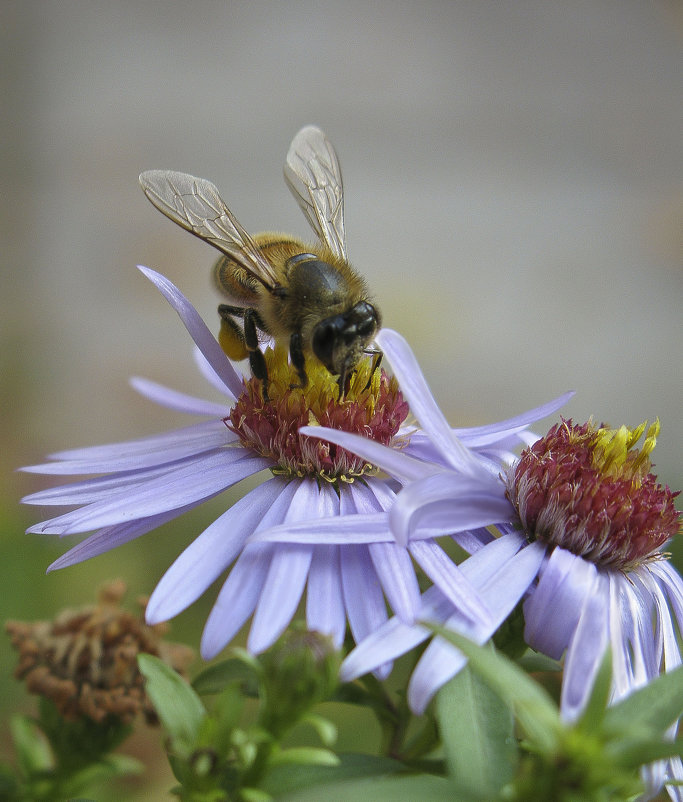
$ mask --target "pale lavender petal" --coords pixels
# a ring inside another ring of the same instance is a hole
[[[191,509],[197,505],[189,505],[183,508],[161,514],[110,527],[106,527],[93,534],[72,548],[55,561],[48,567],[47,572],[74,565],[101,554],[135,539],[145,534]]]
[[[309,630],[323,633],[331,637],[336,648],[341,648],[346,630],[346,617],[341,580],[340,550],[338,546],[325,544],[316,546],[313,551],[313,557],[308,575],[306,609],[306,619]],[[322,520],[339,515],[339,500],[332,488],[323,488],[319,498],[323,505],[317,510]]]
[[[206,380],[210,384],[222,394],[227,396],[232,403],[236,398],[235,395],[229,389],[211,366],[198,347],[195,345],[193,349],[193,357],[199,371]]]
[[[200,349],[211,366],[236,399],[242,391],[242,377],[238,374],[214,337],[195,309],[175,285],[162,275],[146,267],[138,266],[142,273],[156,286],[179,315],[190,335]]]
[[[397,497],[397,493],[391,488],[388,482],[377,479],[366,486],[375,498],[377,502],[379,510],[389,510],[393,505]]]
[[[248,650],[255,655],[270,647],[286,628],[296,611],[304,589],[313,554],[313,546],[282,544],[275,549],[261,595],[257,605],[247,643]]]
[[[88,504],[103,499],[109,498],[112,492],[120,491],[128,487],[136,487],[142,482],[167,474],[169,470],[168,464],[152,468],[119,473],[53,487],[26,496],[22,499],[22,503],[49,506],[67,506]]]
[[[239,631],[252,613],[258,601],[264,585],[273,553],[277,547],[270,544],[254,544],[246,547],[231,570],[229,575],[220,592],[207,620],[202,636],[200,647],[201,655],[206,661],[217,655],[232,639]]]
[[[319,545],[314,547],[313,558],[309,571],[307,590],[306,619],[308,629],[330,636],[336,649],[340,648],[343,642],[346,628],[346,618],[341,579],[340,547],[330,545]]]
[[[683,580],[674,567],[667,561],[658,561],[648,566],[650,574],[656,579],[663,591],[667,599],[677,627],[679,631],[683,629]],[[677,651],[677,644],[673,643],[673,649],[680,660],[680,655]],[[669,652],[667,651],[666,664],[669,671]]]
[[[476,589],[459,568],[435,541],[414,541],[409,544],[410,553],[426,574],[452,604],[471,620],[489,621],[491,617],[488,607],[480,597]]]
[[[387,619],[385,601],[366,546],[350,545],[341,550],[342,585],[349,623],[354,640],[358,642],[375,630]]]
[[[452,645],[440,638],[435,638],[429,645],[420,659],[408,683],[407,694],[408,703],[412,711],[418,714],[422,714],[437,691],[458,673],[463,668],[467,661],[464,655]],[[485,638],[476,640],[484,642]]]
[[[493,524],[510,521],[514,515],[513,507],[506,498],[504,484],[498,480],[488,480],[484,482],[456,476],[451,472],[441,472],[410,484],[402,490],[389,513],[390,526],[399,544],[405,545],[419,526],[443,527],[443,535]]]
[[[144,483],[135,490],[130,488],[111,494],[107,500],[100,501],[50,520],[31,528],[30,532],[62,535],[83,532],[161,513],[213,496],[235,483],[270,466],[272,462],[263,458],[235,458],[235,450],[222,449],[205,455]]]
[[[574,722],[583,710],[592,690],[594,682],[609,643],[608,630],[609,581],[600,572],[596,572],[593,584],[584,599],[577,626],[570,642],[564,665],[561,696],[561,715],[566,722]],[[548,620],[548,627],[553,628],[554,620]]]
[[[499,441],[503,438],[519,432],[535,422],[551,415],[562,407],[575,395],[575,391],[570,391],[540,406],[508,419],[498,422],[481,426],[464,428],[453,428],[453,433],[457,436],[470,448],[479,448]]]
[[[356,434],[320,426],[304,426],[299,429],[299,433],[308,436],[319,438],[339,445],[374,465],[378,466],[391,475],[404,482],[415,480],[433,474],[437,468],[407,455],[397,450]]]
[[[256,527],[266,511],[277,499],[286,486],[282,480],[274,478],[252,490],[233,505],[197,537],[178,557],[160,580],[150,598],[146,610],[146,621],[153,624],[168,620],[192,604],[233,561],[241,550],[248,534]]]
[[[544,548],[536,542],[522,549],[504,563],[494,575],[478,588],[480,595],[486,599],[492,615],[488,623],[472,621],[456,611],[448,620],[445,626],[465,635],[480,645],[488,640],[512,611],[535,577],[544,558]],[[418,714],[422,713],[436,691],[457,674],[466,662],[459,650],[437,637],[430,645],[422,656],[412,675],[408,688],[408,698],[411,709]],[[467,563],[474,560],[491,547],[486,547],[466,560],[461,566],[464,570]]]
[[[470,554],[473,554],[486,545],[495,539],[491,532],[487,529],[483,527],[473,529],[453,534],[452,539],[462,548]],[[509,527],[499,524],[497,527],[501,534],[509,534]]]
[[[368,549],[381,586],[390,606],[400,619],[408,623],[413,623],[420,604],[420,591],[412,562],[406,549],[393,543],[369,544]]]
[[[266,580],[271,560],[276,548],[270,544],[245,545],[244,550],[233,567],[219,594],[205,626],[200,649],[202,655],[206,660],[216,655],[237,633],[255,608]],[[263,514],[259,526],[267,527],[284,519],[297,489],[297,483],[291,482],[286,484],[271,506]]]
[[[642,647],[643,652],[641,657],[649,680],[659,675],[663,667],[665,643],[672,624],[669,609],[664,595],[659,585],[646,564],[629,573],[629,578],[633,584],[634,592],[637,596],[636,603],[642,613],[641,617],[643,625]]]
[[[280,525],[268,528],[261,528],[250,536],[249,542],[289,543],[335,545],[345,545],[384,542],[393,542],[393,536],[389,531],[387,513],[375,513],[366,515],[344,516]]]
[[[402,622],[397,617],[393,617],[366,638],[359,642],[342,663],[339,676],[342,682],[349,682],[398,657],[414,648],[432,635],[431,630],[419,625],[409,625]],[[433,599],[439,598],[443,601],[442,620],[446,620],[451,604],[441,596],[436,588],[430,588],[423,596],[423,604],[427,603],[429,595]],[[436,621],[438,617],[433,610],[429,617],[431,621]]]
[[[479,475],[480,468],[475,457],[459,440],[453,433],[450,426],[431,393],[418,362],[404,338],[392,329],[384,329],[377,335],[377,342],[388,358],[403,394],[409,403],[411,412],[417,419],[447,463],[455,469],[468,475]]]
[[[229,431],[222,421],[212,420],[181,429],[137,440],[60,452],[49,456],[53,459],[62,461],[27,467],[20,469],[25,472],[61,475],[82,475],[98,473],[108,473],[150,467],[177,460],[232,443],[236,440],[236,435]]]
[[[343,662],[340,674],[343,681],[349,681],[364,674],[412,649],[431,635],[431,631],[417,624],[412,626],[403,623],[395,616],[358,644]],[[477,588],[484,586],[520,551],[525,542],[523,536],[515,532],[501,537],[491,542],[462,563],[460,567],[467,581]],[[453,605],[434,585],[423,594],[419,618],[436,623],[444,623],[453,612]],[[537,567],[542,557],[531,553],[531,561],[526,560],[522,565],[522,586]],[[514,588],[513,595],[505,604],[514,606]]]
[[[258,654],[270,646],[285,629],[296,611],[304,589],[313,554],[313,547],[297,544],[280,544],[274,553],[263,590],[257,606],[247,644],[249,651]],[[299,483],[289,505],[285,518],[285,525],[306,516],[317,518],[330,506],[323,489],[319,491],[316,483],[309,477]]]
[[[129,381],[131,385],[138,393],[152,401],[170,409],[191,414],[213,416],[221,419],[226,417],[230,411],[230,405],[215,403],[171,389],[153,381],[140,377],[132,377]]]
[[[583,600],[591,591],[594,586],[597,569],[594,564],[558,546],[553,551],[540,573],[538,585],[524,604],[525,628],[525,640],[533,648],[554,659],[559,660],[567,647],[579,620],[579,616]]]
[[[629,641],[633,623],[628,605],[624,605],[623,610],[621,600],[622,590],[620,581],[621,575],[614,572],[607,572],[610,588],[610,596],[608,609],[610,642],[612,649],[612,669],[613,691],[615,698],[622,698],[633,686],[633,676]]]

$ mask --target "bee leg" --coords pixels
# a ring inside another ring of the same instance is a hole
[[[299,377],[299,385],[291,385],[291,388],[303,388],[307,386],[308,378],[305,369],[305,360],[302,343],[301,334],[298,332],[293,332],[290,337],[290,356],[292,364],[296,371]]]
[[[264,328],[260,317],[254,309],[222,304],[217,308],[221,319],[221,330],[219,336],[219,341],[224,351],[231,359],[240,360],[249,357],[250,367],[253,375],[262,382],[262,390],[264,401],[268,401],[268,382],[267,369],[264,356],[259,348],[257,328]],[[234,318],[243,318],[243,330],[237,324]]]
[[[249,352],[249,359],[251,371],[255,378],[259,379],[262,384],[262,393],[264,401],[269,401],[268,390],[268,379],[267,368],[264,356],[259,347],[257,331],[257,321],[261,321],[258,315],[254,310],[247,308],[244,312],[244,337],[246,346]]]
[[[380,349],[376,351],[369,351],[365,353],[373,353],[373,363],[371,373],[366,386],[362,389],[367,390],[370,386],[375,373],[379,368],[383,357],[383,353]]]
[[[339,390],[339,401],[343,400],[346,392],[347,386],[347,378],[348,374],[345,368],[340,374],[337,381]]]

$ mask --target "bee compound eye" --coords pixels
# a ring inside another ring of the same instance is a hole
[[[345,321],[342,315],[337,316],[323,320],[315,328],[312,340],[312,349],[315,355],[328,369],[333,370],[333,360],[335,349],[343,332]]]

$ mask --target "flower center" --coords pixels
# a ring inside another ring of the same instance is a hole
[[[675,493],[657,483],[649,457],[661,428],[658,420],[648,428],[646,423],[632,430],[624,426],[618,429],[595,426],[591,421],[580,426],[564,420],[522,453],[519,462],[508,472],[507,493],[529,538],[560,546],[600,565],[627,571],[645,562],[664,557],[659,548],[682,529],[680,517],[674,506]],[[633,448],[644,432],[646,437],[640,450]]]
[[[345,396],[340,401],[337,380],[318,361],[310,360],[305,364],[309,382],[305,388],[298,387],[298,375],[288,362],[286,349],[279,347],[267,348],[264,354],[268,372],[268,402],[263,400],[260,381],[253,378],[244,381],[244,389],[225,422],[227,426],[239,436],[243,445],[274,462],[273,473],[289,476],[313,475],[330,482],[347,482],[375,470],[373,466],[338,446],[309,437],[300,436],[298,431],[301,426],[316,424],[363,435],[386,445],[391,443],[408,414],[408,404],[404,401],[395,379],[376,367],[374,359],[368,357],[361,361],[351,375]]]

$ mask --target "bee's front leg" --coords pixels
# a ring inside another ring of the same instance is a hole
[[[300,332],[293,332],[290,337],[290,356],[292,364],[296,371],[299,377],[299,385],[290,385],[290,389],[297,388],[306,388],[308,380],[305,368],[305,358],[303,350],[302,340]]]

